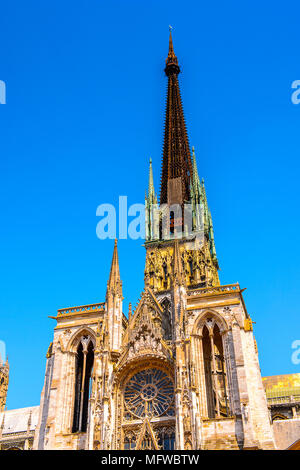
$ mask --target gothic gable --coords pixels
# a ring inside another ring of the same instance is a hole
[[[164,335],[162,323],[163,313],[163,309],[155,297],[150,288],[146,286],[142,294],[141,298],[133,316],[129,322],[128,325],[127,331],[124,337],[123,348],[124,352],[119,362],[119,366],[130,360],[151,355],[159,356],[170,359],[171,357],[171,351],[163,339]]]

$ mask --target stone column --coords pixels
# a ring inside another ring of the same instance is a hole
[[[183,422],[182,399],[182,389],[183,391],[182,375],[183,371],[182,368],[184,364],[183,352],[180,340],[176,341],[176,359],[177,365],[176,363],[175,384],[175,405],[176,427],[176,450],[184,450],[184,435]]]
[[[199,397],[198,402],[199,400],[199,411],[201,418],[208,416],[207,405],[206,387],[205,378],[204,360],[203,353],[202,335],[194,335],[195,348],[196,358],[195,365],[196,363],[197,378],[197,382]]]
[[[241,414],[239,417],[242,421],[242,430],[243,436],[241,436],[243,443],[244,448],[253,448],[258,447],[258,442],[255,438],[251,417],[251,415],[249,412],[249,398],[247,382],[247,377],[245,367],[243,348],[241,337],[240,327],[236,321],[232,327],[232,333],[234,350],[235,360],[235,364],[237,376],[238,388],[238,392],[240,404]]]

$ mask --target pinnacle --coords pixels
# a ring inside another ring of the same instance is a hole
[[[115,238],[114,247],[112,260],[110,274],[108,282],[108,289],[116,289],[120,287],[121,287],[121,282],[120,278],[119,265],[118,253],[117,244],[118,240],[116,239]]]

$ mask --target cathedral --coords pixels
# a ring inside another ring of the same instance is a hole
[[[149,185],[145,202],[145,260],[144,287],[136,308],[125,315],[122,306],[123,298],[117,244],[115,240],[104,302],[61,309],[57,311],[53,340],[48,348],[44,383],[39,406],[3,412],[8,380],[8,363],[0,376],[5,383],[0,395],[0,448],[107,450],[162,450],[273,449],[280,448],[280,437],[274,426],[274,395],[271,406],[262,380],[251,318],[247,310],[239,284],[221,285],[218,274],[219,266],[216,252],[212,219],[204,183],[199,177],[194,149],[190,149],[180,93],[178,77],[180,71],[170,32],[169,47],[165,70],[168,83],[160,194],[159,202],[154,188],[152,164],[150,160]],[[294,423],[293,443],[300,437],[300,379],[296,376],[289,393],[282,396],[287,403],[277,417],[280,421]]]

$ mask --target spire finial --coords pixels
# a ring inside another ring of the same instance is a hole
[[[175,57],[174,48],[173,49],[172,33],[172,28],[173,30],[172,26],[169,25],[169,52],[168,57],[170,56]]]
[[[180,69],[178,65],[178,60],[174,52],[173,42],[172,37],[172,26],[169,25],[169,48],[168,55],[166,61],[166,65],[165,72],[167,76],[174,74],[178,75],[180,71]]]

